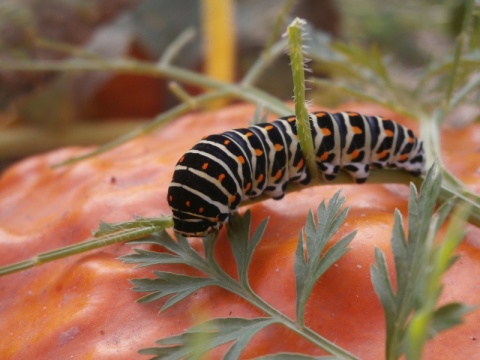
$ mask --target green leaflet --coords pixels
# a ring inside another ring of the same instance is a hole
[[[300,326],[304,326],[304,315],[306,303],[318,279],[324,274],[326,270],[341,258],[348,251],[347,247],[355,235],[354,231],[340,240],[322,255],[326,245],[332,236],[336,233],[348,214],[348,208],[339,211],[345,201],[345,197],[340,197],[340,190],[332,197],[327,206],[323,200],[318,209],[317,216],[318,221],[315,223],[313,213],[309,211],[307,222],[305,228],[301,231],[298,242],[295,258],[295,269],[297,296],[296,307],[297,322]],[[304,253],[304,243],[306,244],[307,254]]]
[[[193,277],[180,274],[155,271],[156,279],[135,279],[131,280],[134,286],[133,291],[150,292],[150,294],[140,298],[138,302],[149,302],[160,299],[168,295],[175,294],[162,307],[160,311],[165,310],[199,289],[209,286],[216,285],[220,285],[218,281],[209,278]]]
[[[262,237],[268,222],[268,220],[263,220],[250,239],[250,233],[251,215],[248,210],[245,214],[243,219],[239,217],[233,217],[228,227],[228,235],[237,266],[237,270],[240,284],[249,289],[248,278],[248,270],[254,251]]]

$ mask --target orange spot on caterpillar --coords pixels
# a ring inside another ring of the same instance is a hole
[[[263,151],[260,149],[255,149],[255,152],[256,156],[260,156],[263,155]]]
[[[332,133],[330,129],[326,128],[321,128],[322,132],[324,136],[328,136],[332,135]]]
[[[387,137],[393,137],[394,134],[392,130],[386,130],[384,131],[386,136]]]
[[[249,191],[251,187],[251,182],[247,183],[246,188],[245,186],[245,191]]]
[[[209,164],[206,162],[202,165],[202,169],[205,170],[207,169]]]
[[[202,207],[201,208],[200,207],[198,211],[200,214],[204,212],[204,208]]]
[[[298,164],[297,163],[297,168],[300,169],[304,166],[304,160],[302,159],[301,158]]]
[[[408,139],[408,143],[414,143],[414,138],[410,137]]]
[[[269,125],[265,127],[265,130],[269,131],[274,128],[273,127],[272,125],[271,125]]]
[[[173,196],[170,195],[169,198],[168,198],[171,203],[173,200]]]
[[[186,201],[186,203],[185,203],[187,207],[190,207],[190,201]]]
[[[184,161],[185,157],[183,156],[182,156],[179,161],[179,163],[182,163]]]
[[[281,169],[279,170],[278,170],[274,177],[277,181],[278,180],[282,178],[283,172]]]
[[[328,152],[324,152],[321,156],[317,157],[318,160],[323,162],[328,160],[329,155]]]
[[[253,133],[252,132],[248,132],[244,135],[248,137],[254,136],[253,135]]]
[[[353,160],[357,159],[360,154],[360,150],[356,149],[351,153],[351,159]]]
[[[237,158],[241,165],[242,163],[242,166],[245,162],[245,160],[243,156],[238,156]]]
[[[296,117],[294,116],[292,116],[286,119],[288,120],[286,121],[290,122],[294,122],[296,119]]]
[[[236,195],[231,195],[230,199],[230,203],[236,202],[235,201],[237,197]]]
[[[388,150],[384,150],[379,153],[378,154],[379,159],[381,159],[385,158],[389,155],[389,151]]]
[[[283,145],[279,144],[275,144],[274,147],[276,151],[280,151],[283,150]]]
[[[404,161],[408,159],[409,155],[410,154],[403,154],[399,156],[399,160],[402,161]]]
[[[318,112],[314,114],[318,117],[324,117],[328,115],[324,112]]]
[[[230,140],[224,140],[224,143],[222,144],[227,145],[230,143]]]
[[[264,178],[264,175],[262,174],[260,174],[257,179],[256,179],[258,183],[259,183],[263,182]]]
[[[353,128],[352,126],[353,133],[356,134],[361,134],[364,132],[361,130],[362,129],[356,126],[354,126]]]
[[[219,175],[218,180],[218,181],[222,182],[225,177],[225,173],[224,175],[223,173]]]
[[[347,115],[350,116],[358,116],[359,114],[355,112],[349,112],[351,111],[347,112]]]

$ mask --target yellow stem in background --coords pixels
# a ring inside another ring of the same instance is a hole
[[[235,31],[234,0],[202,0],[201,13],[201,21],[204,50],[204,72],[206,76],[225,82],[233,82],[235,79],[235,70],[236,40]],[[223,98],[209,105],[209,109],[223,107],[227,101]]]

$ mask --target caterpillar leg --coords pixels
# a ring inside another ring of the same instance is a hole
[[[339,172],[340,168],[340,166],[326,163],[318,163],[318,166],[321,171],[323,177],[325,181],[331,181],[335,179]]]
[[[369,164],[359,163],[348,163],[343,166],[343,168],[354,180],[357,184],[361,184],[365,182],[366,182],[370,172],[370,166]]]

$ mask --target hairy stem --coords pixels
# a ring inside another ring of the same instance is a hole
[[[305,90],[304,65],[302,33],[302,26],[306,22],[296,18],[287,29],[289,40],[291,64],[294,86],[294,95],[295,107],[296,123],[300,145],[306,164],[308,170],[312,178],[318,178],[318,169],[316,164],[314,147],[313,143],[308,111],[306,107]]]

